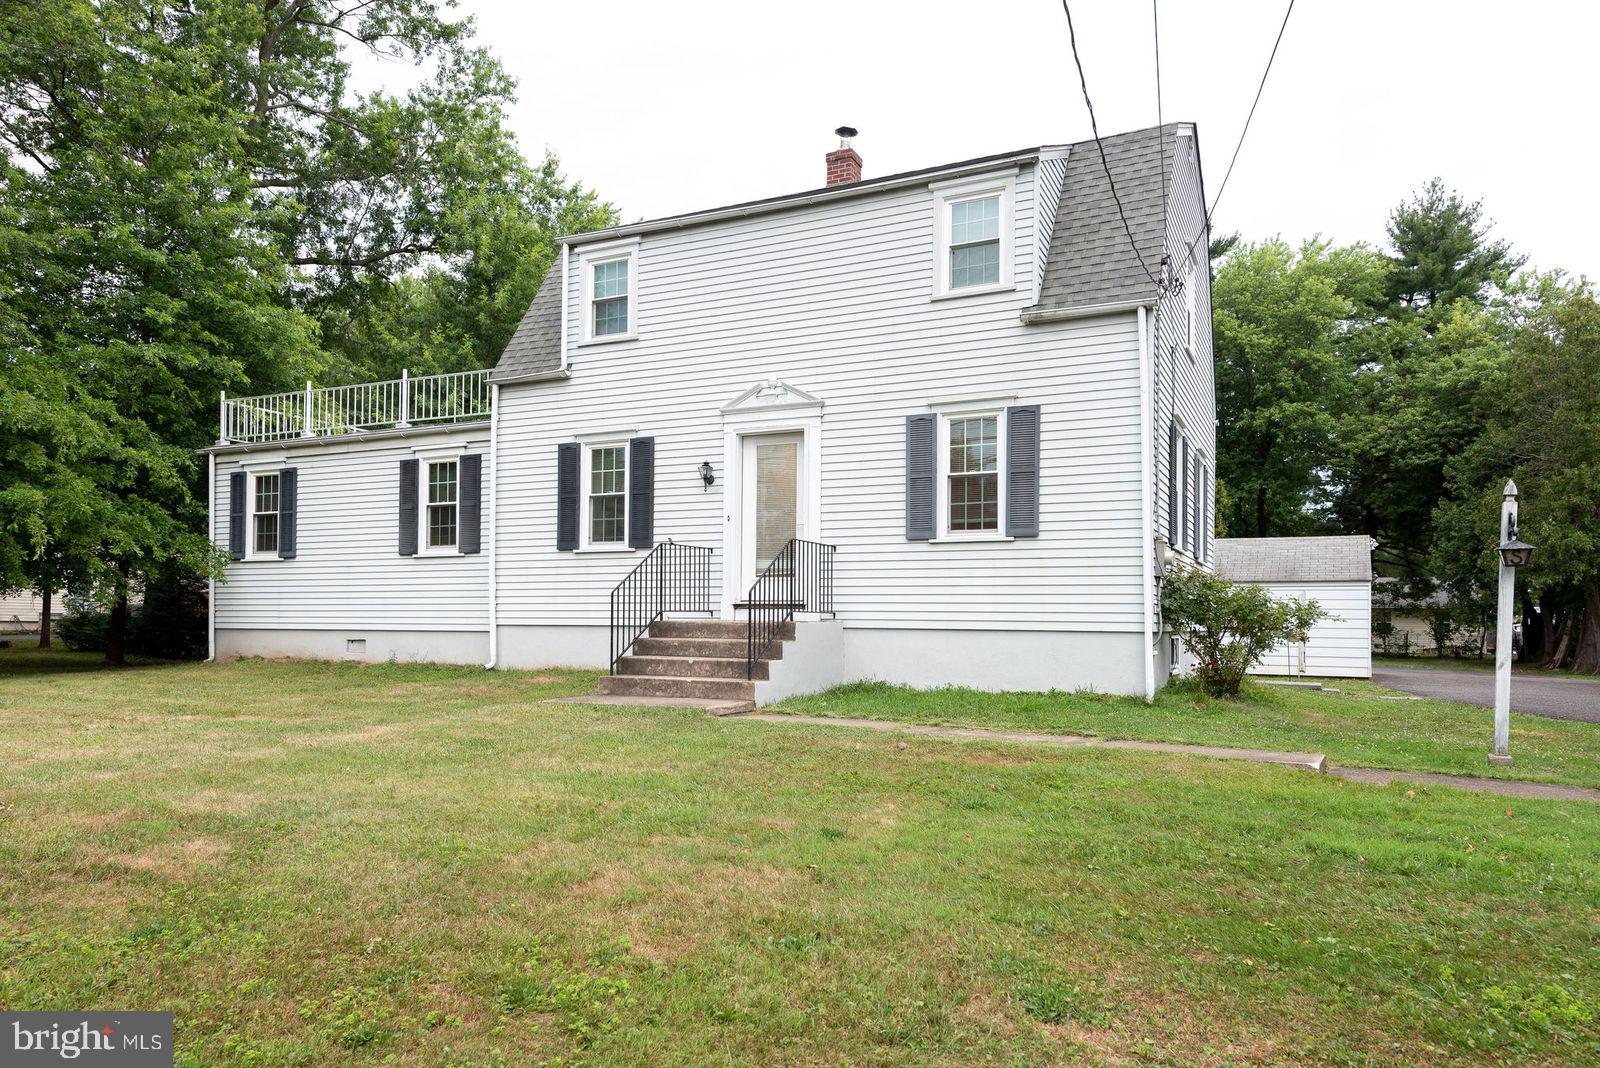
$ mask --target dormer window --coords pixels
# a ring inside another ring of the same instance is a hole
[[[1011,251],[1012,208],[1015,171],[934,184],[936,257],[934,293],[935,299],[1012,289]]]
[[[593,278],[592,317],[594,337],[599,337],[629,333],[629,259],[625,257],[592,264]]]
[[[630,340],[637,335],[638,240],[627,240],[584,249],[579,253],[578,276],[582,288],[583,306],[581,343],[594,343]]]
[[[1000,242],[999,237],[999,212],[1000,198],[999,194],[951,203],[950,276],[952,289],[996,285],[999,280]]]

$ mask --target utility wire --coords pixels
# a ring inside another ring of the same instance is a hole
[[[1207,229],[1236,163],[1274,61],[1294,6],[1294,0],[1289,0],[1288,5],[1245,123],[1222,183],[1207,213]]]
[[[1061,0],[1067,20],[1072,51],[1084,98],[1091,122],[1091,128],[1116,207],[1129,241],[1141,268],[1158,291],[1163,286],[1146,264],[1130,226],[1117,189],[1098,130],[1092,103],[1087,86],[1086,78],[1079,54],[1068,0]]]
[[[1154,40],[1154,55],[1158,144],[1160,153],[1162,201],[1162,231],[1163,277],[1167,278],[1170,273],[1168,253],[1169,223],[1167,161],[1166,139],[1164,127],[1159,29],[1159,0],[1152,0],[1152,20]]]

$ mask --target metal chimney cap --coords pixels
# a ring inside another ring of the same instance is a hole
[[[848,126],[841,126],[835,130],[836,135],[841,138],[842,145],[847,146],[850,139],[857,136],[858,132],[855,128]]]

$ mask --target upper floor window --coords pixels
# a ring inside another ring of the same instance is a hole
[[[592,308],[592,335],[598,337],[628,333],[629,321],[629,258],[593,263]]]
[[[609,342],[634,339],[637,335],[638,239],[625,239],[578,251],[576,276],[581,292],[582,308],[577,325],[580,343]]]
[[[457,547],[458,535],[458,461],[452,460],[434,461],[427,463],[427,510],[426,515],[427,533],[426,544],[429,549],[453,549]]]
[[[952,289],[998,284],[1000,260],[999,217],[999,194],[951,203],[950,277]]]
[[[277,554],[279,546],[279,528],[280,492],[279,475],[263,473],[255,476],[254,480],[252,534],[252,552],[258,554]]]
[[[1197,276],[1195,256],[1192,250],[1188,256],[1184,285],[1185,313],[1185,344],[1190,355],[1194,354],[1197,310]]]
[[[1011,225],[1015,172],[934,183],[936,256],[934,296],[947,297],[1012,288],[1011,249]]]

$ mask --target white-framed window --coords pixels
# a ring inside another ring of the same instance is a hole
[[[1003,408],[958,408],[938,414],[938,477],[937,500],[939,538],[984,540],[1004,538],[1005,413]]]
[[[935,297],[950,297],[1012,288],[1012,219],[1015,171],[931,185],[935,198]]]
[[[584,497],[582,515],[584,547],[605,548],[626,548],[628,511],[627,495],[628,475],[628,447],[626,441],[586,444],[583,451],[583,477]]]
[[[278,473],[263,473],[252,475],[250,546],[250,556],[275,556],[279,548],[280,477]]]
[[[459,534],[459,462],[456,457],[427,460],[423,467],[423,487],[426,503],[422,518],[423,528],[423,544],[429,552],[447,553],[457,551]]]
[[[583,299],[582,339],[589,343],[629,340],[637,336],[636,312],[638,245],[636,240],[583,250],[578,257]]]
[[[1188,513],[1189,481],[1188,477],[1189,447],[1183,424],[1175,418],[1169,426],[1168,441],[1168,500],[1167,533],[1169,544],[1175,549],[1186,548],[1189,528],[1187,520]]]

